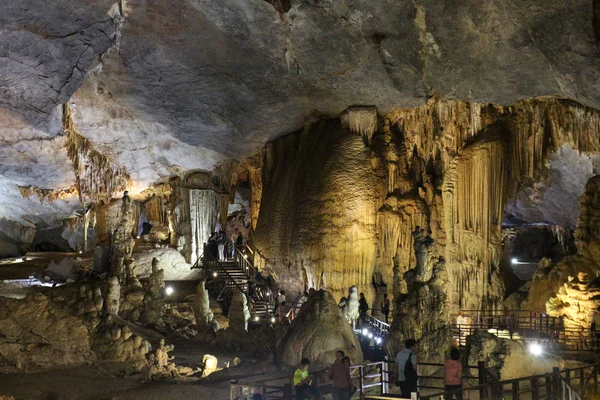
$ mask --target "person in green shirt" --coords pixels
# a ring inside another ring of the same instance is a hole
[[[309,375],[308,369],[311,362],[306,358],[302,358],[299,368],[295,372],[293,378],[293,382],[297,396],[297,400],[316,399],[316,392],[314,388],[310,385],[314,376]]]

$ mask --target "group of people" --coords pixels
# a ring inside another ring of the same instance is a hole
[[[274,312],[272,313],[278,317],[278,321],[283,324],[288,318],[294,319],[300,310],[303,304],[307,301],[308,297],[308,292],[304,292],[302,296],[293,304],[290,310],[286,314],[286,296],[284,290],[279,290],[275,302]]]
[[[235,228],[231,241],[223,229],[212,233],[208,242],[208,249],[214,258],[217,258],[221,262],[226,261],[231,255],[231,258],[235,257],[235,249],[244,245],[244,239],[238,228]]]
[[[369,309],[368,303],[363,292],[361,292],[359,296],[359,309],[360,319],[362,323],[364,323]],[[383,298],[380,309],[386,323],[389,323],[389,316],[391,309],[391,304],[389,299],[387,293],[383,293]]]
[[[405,343],[405,348],[397,353],[395,358],[394,375],[395,383],[399,387],[402,398],[411,398],[411,393],[418,393],[418,363],[416,354],[418,347],[416,339],[407,339]],[[342,350],[337,350],[335,361],[328,371],[328,375],[331,385],[333,400],[349,400],[356,390],[352,382],[350,371],[351,362]],[[460,360],[460,351],[456,348],[451,348],[450,357],[444,365],[445,400],[453,400],[454,396],[458,400],[462,400],[462,374],[463,366]],[[293,382],[297,400],[308,400],[317,398],[317,390],[312,385],[314,376],[309,373],[310,359],[302,358],[300,365],[293,375]]]
[[[331,385],[333,400],[348,400],[352,394],[357,390],[353,385],[350,373],[351,360],[341,349],[336,352],[336,358],[333,364],[328,371],[328,375]],[[308,370],[310,362],[307,358],[303,358],[298,369],[294,372],[293,381],[297,399],[301,400],[310,399],[315,399],[317,396],[317,390],[311,385],[315,376],[309,374]]]

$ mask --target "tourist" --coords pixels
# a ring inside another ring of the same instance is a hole
[[[311,385],[312,380],[313,376],[309,374],[308,369],[311,362],[306,358],[302,358],[299,368],[295,372],[293,378],[293,382],[296,394],[298,400],[312,399],[316,399],[316,391]]]
[[[294,318],[297,316],[302,306],[307,300],[308,296],[308,292],[304,292],[303,294],[296,303],[295,307],[294,308]]]
[[[350,389],[352,385],[349,366],[349,365],[344,362],[345,353],[341,350],[336,351],[336,359],[329,371],[329,379],[331,380],[333,400],[348,400],[350,397]]]
[[[235,245],[241,250],[244,244],[244,240],[243,236],[236,227],[234,237],[235,235]]]
[[[405,343],[405,348],[397,353],[395,360],[394,375],[396,378],[396,385],[400,388],[401,394],[403,398],[411,398],[411,393],[417,392],[418,381],[417,366],[417,359],[414,353],[417,349],[417,342],[413,339],[408,339]]]
[[[384,293],[383,297],[383,301],[381,307],[382,313],[384,316],[385,322],[388,323],[390,323],[389,322],[390,302],[388,298],[388,297],[387,293]]]
[[[218,257],[218,246],[217,242],[218,236],[217,232],[212,232],[212,233],[208,241],[208,252],[212,255],[213,259],[217,259]]]
[[[446,392],[455,390],[462,389],[462,365],[460,361],[460,352],[457,348],[452,348],[450,354],[450,359],[446,361],[444,368],[445,390]],[[462,400],[462,390],[459,391],[448,393],[444,396],[446,400],[452,400],[455,395],[457,400]]]
[[[221,261],[226,261],[225,256],[225,247],[228,240],[226,235],[225,232],[221,231],[218,234],[217,240],[218,248],[218,260]]]
[[[369,309],[368,304],[365,298],[364,293],[361,292],[360,295],[359,304],[359,308],[360,318],[363,325],[365,324],[366,318],[367,313]]]
[[[279,290],[279,296],[278,294],[276,303],[277,305],[277,311],[279,322],[279,323],[283,324],[285,315],[285,303],[286,299],[284,290]]]

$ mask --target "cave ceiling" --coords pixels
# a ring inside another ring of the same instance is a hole
[[[450,99],[507,104],[537,96],[566,97],[598,109],[600,105],[600,71],[592,20],[592,1],[532,0],[519,1],[439,0],[398,1],[394,0],[292,0],[290,9],[284,14],[264,0],[175,0],[169,1],[115,0],[22,0],[3,3],[0,23],[0,217],[35,222],[34,214],[52,214],[52,206],[45,204],[36,209],[37,200],[19,201],[17,184],[64,190],[76,182],[65,148],[61,122],[64,104],[69,104],[77,129],[101,152],[128,171],[134,183],[142,187],[186,170],[210,170],[221,161],[250,154],[269,140],[300,128],[314,115],[338,115],[350,105],[375,105],[382,116],[396,109],[423,105],[432,94]],[[75,200],[58,202],[54,207],[64,214],[78,204]]]

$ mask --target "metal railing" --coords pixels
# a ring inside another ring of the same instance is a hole
[[[555,367],[552,373],[540,374],[532,376],[507,380],[500,380],[495,374],[488,370],[484,372],[480,369],[478,385],[449,391],[442,391],[418,396],[423,400],[436,399],[454,393],[462,392],[464,396],[472,391],[477,391],[480,399],[501,400],[505,399],[518,400],[523,397],[529,400],[559,400],[580,400],[590,393],[598,394],[598,372],[600,364],[596,364],[560,371]]]
[[[497,373],[481,362],[476,366],[463,365],[463,388],[448,391],[444,390],[444,377],[419,374],[419,398],[426,400],[438,400],[440,397],[454,393],[463,392],[463,398],[470,393],[474,393],[476,398],[495,400],[518,400],[522,398],[530,400],[583,400],[588,394],[598,394],[598,374],[600,370],[600,364],[589,365],[560,371],[556,368],[550,373],[508,380],[500,380]],[[382,361],[357,365],[350,367],[352,380],[362,398],[388,398],[390,391],[390,386],[393,382],[394,361]],[[233,397],[233,387],[237,386],[236,392],[241,393],[245,391],[248,396],[252,394],[248,388],[254,388],[267,400],[294,400],[292,379],[288,376],[288,382],[281,386],[264,384],[265,381],[245,384],[232,384],[232,399],[245,399],[246,397]],[[313,385],[322,395],[331,392],[331,385],[328,379],[319,378],[325,375],[324,370],[315,373]],[[443,369],[443,364],[433,363],[419,363],[419,369],[439,370]],[[280,382],[286,377],[279,377]],[[440,381],[439,385],[434,382]]]

